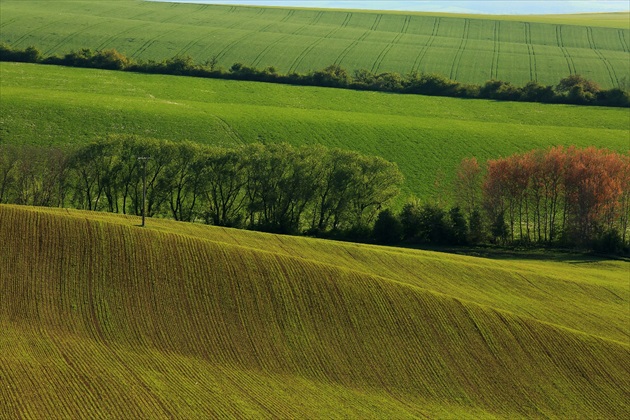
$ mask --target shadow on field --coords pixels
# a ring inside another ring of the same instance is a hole
[[[576,250],[548,249],[533,249],[529,248],[515,249],[510,249],[490,247],[413,247],[416,249],[477,257],[498,260],[525,260],[552,261],[573,264],[587,264],[605,261],[617,260],[630,262],[630,258],[613,255],[607,255],[575,251]]]

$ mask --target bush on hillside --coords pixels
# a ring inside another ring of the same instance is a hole
[[[563,79],[555,88],[540,85],[536,82],[529,82],[525,87],[519,87],[503,81],[493,80],[486,82],[483,86],[460,83],[441,75],[414,72],[405,76],[392,72],[374,74],[367,70],[357,70],[351,75],[336,63],[323,69],[305,74],[292,72],[280,75],[274,67],[268,67],[262,70],[239,63],[233,64],[227,73],[219,66],[216,55],[202,64],[196,64],[190,56],[182,57],[178,56],[161,61],[134,62],[115,50],[95,51],[84,49],[74,51],[61,57],[53,56],[43,58],[37,49],[29,47],[25,50],[16,50],[4,45],[0,45],[0,60],[49,64],[151,73],[283,83],[297,85],[305,85],[417,94],[466,98],[483,98],[499,100],[524,101],[630,107],[630,93],[622,87],[603,91],[597,84],[578,75],[573,75]]]
[[[0,43],[0,61],[20,62],[33,63],[37,63],[41,62],[42,58],[40,51],[36,47],[30,46],[23,50],[14,49],[4,43]]]
[[[380,212],[378,215],[373,228],[373,236],[375,241],[380,244],[389,245],[399,243],[402,237],[402,232],[403,230],[401,222],[391,210],[387,209]]]

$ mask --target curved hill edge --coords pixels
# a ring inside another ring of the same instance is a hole
[[[280,250],[265,249],[259,246],[247,245],[204,237],[188,232],[172,232],[154,226],[143,229],[142,234],[162,236],[161,241],[170,236],[228,248],[231,252],[241,250],[268,256],[272,258],[286,258],[292,261],[301,262],[340,271],[349,275],[353,274],[390,283],[416,292],[427,293],[438,299],[455,302],[464,305],[471,305],[486,310],[555,328],[574,334],[582,335],[628,347],[629,343],[583,330],[521,314],[514,311],[482,303],[407,281],[348,266],[349,262],[341,263],[325,262],[312,257],[306,257],[284,249]],[[0,214],[4,206],[20,211],[29,211],[37,214],[46,213],[54,217],[69,217],[90,222],[97,221],[101,223],[115,225],[132,231],[133,227],[120,221],[137,220],[139,216],[133,216],[76,210],[7,205],[0,205]],[[431,261],[438,262],[444,258],[444,254],[428,251],[335,241],[310,238],[299,238],[288,237],[302,242],[315,241],[323,241],[327,244],[342,249],[346,252],[356,248],[392,255],[404,255],[408,257],[416,257]],[[457,261],[450,262],[457,265],[466,263],[466,269],[470,266],[505,273],[516,273],[534,288],[538,288],[526,276],[530,271],[522,267],[506,268],[495,262],[489,264],[488,260],[481,261],[476,257],[456,255]],[[254,235],[269,239],[282,240],[286,235],[281,235],[212,226],[202,226],[210,230],[234,231],[246,235]],[[588,284],[585,280],[577,279],[566,279],[552,273],[546,275],[555,281]],[[181,226],[189,223],[169,220],[162,220]]]
[[[345,265],[319,261],[315,259],[292,254],[287,251],[268,250],[257,247],[197,236],[190,233],[168,232],[149,228],[142,231],[145,235],[154,235],[162,240],[172,237],[176,237],[227,248],[231,251],[244,250],[257,254],[265,255],[272,258],[282,258],[337,270],[350,276],[353,274],[390,283],[403,288],[430,295],[438,299],[464,305],[470,305],[483,310],[492,311],[503,316],[510,316],[528,322],[534,322],[564,331],[571,334],[581,335],[595,339],[617,344],[630,349],[630,343],[625,343],[621,341],[573,328],[560,324],[539,319],[532,316],[527,316],[508,310],[481,303],[454,295],[400,280],[384,275],[380,275],[359,269],[349,267]],[[414,254],[416,250],[412,250],[353,243],[325,240],[327,242],[332,242],[341,248],[354,247],[376,248],[379,252],[392,254],[403,253],[410,250],[409,254]],[[96,221],[93,216],[99,212],[86,212],[79,210],[63,209],[68,217],[72,217],[90,222]],[[115,221],[120,215],[110,215],[97,221],[100,223],[110,224],[129,229],[134,227]],[[430,260],[440,260],[440,254],[429,251],[422,251],[417,257]],[[18,210],[27,210],[40,214],[42,207],[5,206],[14,208]],[[488,268],[487,266],[475,261],[476,257],[458,256],[460,258],[480,267]],[[496,266],[490,269],[504,272],[513,271],[519,272],[524,271],[519,269],[511,270],[505,267]],[[49,209],[53,211],[47,213],[54,217],[65,217],[56,213],[58,209]],[[257,234],[272,237],[282,237],[280,235],[257,232]],[[221,229],[230,230],[230,228],[208,226],[209,229]],[[122,219],[138,217],[123,215]],[[558,281],[569,281],[559,277]],[[303,238],[318,241],[322,239]]]
[[[266,254],[269,256],[280,256],[318,266],[327,267],[338,270],[342,272],[353,273],[371,278],[377,280],[381,280],[405,288],[418,292],[429,294],[438,299],[449,300],[464,305],[472,305],[481,309],[495,312],[498,314],[511,316],[527,321],[535,322],[565,331],[572,334],[581,335],[627,347],[630,351],[630,343],[625,343],[621,341],[569,327],[559,324],[538,319],[532,316],[525,316],[512,311],[480,303],[453,295],[399,280],[383,275],[378,275],[363,270],[350,268],[343,265],[319,261],[315,259],[292,255],[287,252],[272,251],[246,245],[229,243],[229,242],[198,237],[193,235],[180,233],[163,233],[163,235],[170,235],[190,238],[194,240],[227,247],[227,248],[247,250],[257,253]],[[438,260],[440,256],[428,255],[423,255],[422,258],[434,260]],[[380,247],[379,252],[396,253],[387,249],[389,247]],[[507,272],[510,269],[503,267],[494,267],[495,270]],[[345,245],[342,241],[337,243],[341,246]],[[557,277],[561,281],[571,281]],[[512,270],[517,272],[522,270]],[[473,259],[476,257],[467,257]],[[478,262],[477,265],[482,266]]]
[[[165,232],[154,233],[84,218],[74,220],[41,212],[20,212],[17,208],[0,228],[10,246],[5,251],[0,287],[3,295],[14,297],[0,308],[0,320],[29,330],[80,334],[104,343],[118,342],[137,347],[197,356],[214,363],[232,363],[259,371],[301,376],[358,389],[381,388],[393,397],[416,400],[455,401],[502,416],[562,415],[622,416],[628,409],[625,393],[630,375],[627,346],[561,330],[552,326],[449,299],[375,277],[279,255],[207,242]]]
[[[623,18],[627,15],[630,18],[630,12],[590,12],[567,14],[543,14],[539,15],[535,14],[525,15],[475,14],[440,12],[418,11],[383,10],[361,9],[331,8],[303,7],[271,6],[245,5],[226,5],[244,9],[257,9],[294,10],[304,10],[359,13],[372,14],[439,17],[458,19],[470,19],[496,21],[509,21],[539,23],[554,25],[563,24],[569,26],[585,26],[585,22],[567,23],[567,20],[583,19],[587,17],[610,18],[616,18],[620,23],[614,26],[610,26],[611,21],[607,24],[601,23],[592,20],[588,22],[592,26],[605,27],[609,27],[621,29],[630,29],[630,24]],[[225,5],[214,5],[220,7]]]

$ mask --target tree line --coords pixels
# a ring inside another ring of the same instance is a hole
[[[408,202],[398,214],[389,211],[380,213],[374,227],[375,239],[382,243],[408,243],[442,245],[472,245],[488,243],[509,246],[530,246],[575,247],[611,253],[630,253],[629,219],[630,215],[630,156],[592,147],[582,149],[574,147],[565,148],[560,146],[544,150],[536,150],[507,157],[489,160],[481,166],[474,157],[465,159],[459,165],[453,187],[454,207],[446,209],[433,203]]]
[[[353,232],[368,231],[378,212],[398,194],[403,177],[396,165],[381,158],[362,155],[357,152],[313,146],[294,147],[287,144],[252,144],[234,148],[209,147],[189,142],[177,143],[123,136],[98,141],[72,150],[0,145],[0,203],[62,207],[140,215],[142,211],[143,180],[147,180],[146,213],[148,217],[168,217],[181,221],[199,221],[219,226],[240,227],[280,233],[351,236]],[[150,157],[145,162],[137,157]]]
[[[0,43],[0,61],[10,61],[127,71],[145,73],[269,82],[287,84],[331,87],[397,93],[531,102],[630,107],[630,93],[625,86],[608,89],[603,89],[596,83],[576,74],[564,78],[555,86],[545,85],[532,80],[522,87],[505,81],[490,80],[482,85],[460,83],[439,74],[425,73],[415,71],[406,75],[393,72],[374,73],[365,69],[355,70],[352,74],[338,65],[331,65],[323,69],[303,74],[292,72],[285,74],[280,73],[272,66],[259,69],[236,62],[227,69],[219,65],[217,57],[213,56],[200,65],[189,56],[178,56],[160,61],[136,61],[113,49],[95,51],[85,48],[60,56],[52,55],[45,58],[37,48],[16,49]]]
[[[72,149],[0,145],[0,203],[72,208],[137,215],[142,213],[143,178],[147,186],[146,212],[148,216],[281,233],[297,234],[393,245],[478,245],[566,247],[597,250],[610,253],[630,253],[630,155],[595,148],[555,147],[490,160],[480,165],[475,158],[465,158],[458,166],[452,188],[452,208],[433,201],[410,200],[398,210],[390,207],[399,193],[404,178],[397,166],[379,157],[365,156],[353,151],[312,146],[293,147],[287,144],[250,144],[232,148],[212,147],[189,142],[176,143],[130,136],[117,136]],[[145,162],[137,157],[150,157]]]
[[[592,147],[583,149],[555,147],[545,151],[536,151],[488,161],[485,175],[481,188],[485,209],[493,226],[493,235],[497,240],[515,242],[568,243],[588,246],[602,240],[613,240],[621,244],[628,242],[628,219],[630,215],[630,156]]]

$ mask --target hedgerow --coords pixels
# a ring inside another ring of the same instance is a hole
[[[146,179],[146,215],[152,217],[166,217],[181,221],[198,221],[220,226],[240,227],[271,232],[296,234],[306,231],[314,235],[342,235],[359,230],[369,230],[378,211],[398,194],[403,177],[396,165],[381,158],[362,155],[357,152],[325,148],[320,146],[295,148],[287,144],[252,144],[232,149],[202,146],[191,142],[175,143],[127,136],[98,141],[73,150],[34,148],[0,145],[0,203],[73,208],[139,215],[143,213],[143,183]],[[151,158],[145,161],[139,160],[139,156]]]
[[[143,213],[143,183],[146,178],[146,216],[280,233],[301,234],[361,242],[374,242],[391,245],[464,245],[493,244],[505,246],[553,246],[574,247],[626,254],[630,243],[630,163],[628,156],[602,149],[554,148],[488,161],[484,170],[474,158],[462,160],[453,188],[455,200],[450,208],[436,202],[409,201],[399,213],[388,207],[399,193],[403,178],[397,166],[381,158],[362,155],[356,152],[313,146],[293,147],[287,144],[252,144],[235,148],[208,147],[188,142],[175,143],[126,136],[97,141],[73,150],[0,145],[0,203],[72,208],[138,215]],[[141,156],[151,157],[146,161],[137,160]]]
[[[464,84],[438,74],[423,73],[416,71],[403,75],[393,72],[375,73],[367,69],[358,70],[351,74],[338,65],[334,64],[320,70],[303,74],[292,72],[284,74],[278,73],[274,67],[259,69],[236,62],[227,70],[217,65],[216,55],[202,64],[197,63],[189,56],[177,56],[160,61],[134,61],[114,49],[94,51],[86,48],[60,56],[52,55],[44,58],[37,48],[31,46],[23,50],[13,48],[5,44],[0,44],[0,61],[10,61],[127,71],[144,73],[254,81],[298,85],[318,86],[372,91],[454,97],[476,99],[492,99],[496,100],[622,107],[630,107],[630,91],[618,88],[602,89],[598,84],[579,75],[571,75],[563,79],[555,86],[543,85],[535,81],[530,81],[524,86],[517,86],[505,81],[489,80],[484,85]]]

